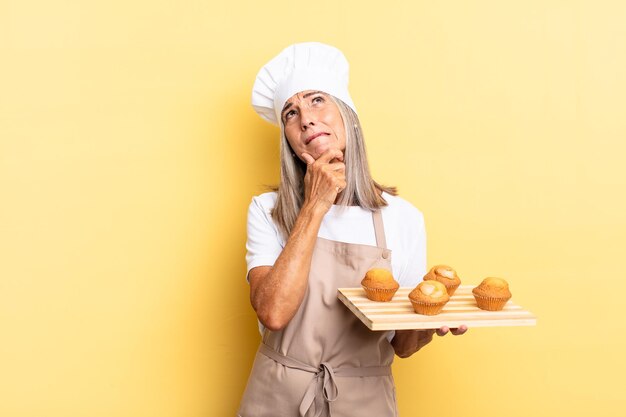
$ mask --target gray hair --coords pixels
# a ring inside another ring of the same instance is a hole
[[[382,190],[392,195],[397,195],[396,187],[383,186],[374,181],[371,176],[367,159],[364,138],[358,117],[354,110],[339,99],[331,95],[327,95],[338,107],[341,116],[344,124],[346,136],[346,147],[344,155],[346,182],[346,188],[339,194],[338,205],[343,206],[357,206],[374,211],[388,204],[381,195]],[[272,216],[285,240],[287,239],[295,223],[304,199],[304,177],[307,165],[294,154],[285,135],[283,122],[280,120],[280,157],[281,165],[279,186],[271,188],[278,193],[276,204],[272,212]]]

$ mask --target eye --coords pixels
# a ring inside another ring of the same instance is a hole
[[[285,119],[286,120],[287,120],[294,116],[295,116],[296,113],[295,110],[290,110],[284,115]]]
[[[313,96],[312,102],[315,103],[321,103],[325,101],[323,97],[321,96],[315,96],[314,98]]]

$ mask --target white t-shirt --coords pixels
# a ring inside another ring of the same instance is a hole
[[[423,214],[410,203],[400,197],[383,192],[382,196],[389,204],[381,209],[387,246],[391,251],[392,274],[402,287],[416,286],[426,273],[426,237]],[[278,228],[272,219],[271,212],[275,205],[277,192],[269,192],[254,197],[249,207],[247,225],[247,239],[246,248],[247,274],[253,268],[259,266],[273,266],[285,245]],[[371,211],[357,206],[344,207],[333,205],[322,220],[318,236],[326,239],[350,243],[376,246],[376,241]],[[259,327],[262,333],[263,327],[259,322]],[[390,338],[394,336],[392,331]]]

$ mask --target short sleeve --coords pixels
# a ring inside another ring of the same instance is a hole
[[[248,279],[248,274],[251,269],[258,266],[272,266],[280,254],[284,246],[277,227],[273,221],[271,215],[274,203],[274,199],[269,198],[272,193],[268,193],[253,198],[248,210],[247,225],[246,259],[247,265],[246,279]]]
[[[415,208],[411,216],[413,221],[409,222],[410,226],[408,229],[409,237],[407,248],[407,253],[406,262],[398,278],[401,286],[410,287],[416,286],[422,279],[427,272],[426,247],[426,234],[423,214]]]

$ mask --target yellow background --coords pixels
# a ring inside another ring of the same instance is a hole
[[[0,415],[4,417],[148,417],[234,416],[259,339],[245,281],[245,221],[250,198],[278,179],[277,129],[257,117],[249,103],[254,76],[266,61],[292,42],[318,40],[341,48],[351,63],[351,91],[363,123],[374,178],[398,186],[402,196],[422,210],[427,223],[429,265],[441,262],[453,265],[470,285],[491,274],[510,281],[515,301],[538,315],[537,327],[470,329],[466,336],[440,338],[412,357],[393,364],[402,416],[624,416],[626,321],[624,314],[626,228],[626,6],[622,1],[389,1],[369,6],[361,1],[120,1],[107,2],[0,0]]]

